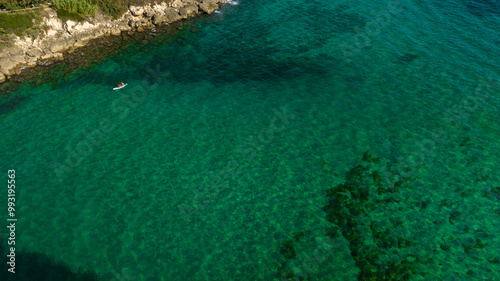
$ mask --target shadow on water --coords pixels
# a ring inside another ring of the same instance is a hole
[[[463,0],[465,5],[470,13],[473,14],[477,16],[488,16],[494,14],[500,15],[500,1],[496,0]]]
[[[419,55],[415,54],[408,53],[404,53],[404,54],[397,56],[396,61],[399,63],[404,64],[408,64],[412,62],[418,58],[419,58]]]
[[[54,281],[58,280],[85,281],[97,281],[102,280],[93,272],[84,270],[80,268],[75,272],[64,263],[56,260],[42,253],[35,253],[20,251],[15,251],[15,272],[14,274],[8,271],[10,267],[7,255],[11,255],[4,246],[8,244],[6,241],[2,241],[2,245],[0,246],[2,269],[0,273],[0,280],[7,281]]]
[[[147,32],[132,36],[108,37],[95,40],[72,54],[64,54],[66,60],[32,70],[27,70],[22,82],[28,82],[34,85],[49,84],[55,89],[71,88],[74,81],[112,87],[122,80],[142,78],[147,67],[155,70],[158,65],[169,74],[169,80],[174,83],[188,83],[207,81],[217,85],[239,82],[260,81],[286,81],[304,75],[313,75],[322,76],[339,64],[338,60],[326,54],[310,54],[312,49],[325,47],[331,39],[343,33],[352,32],[358,27],[366,24],[366,20],[361,16],[350,11],[349,6],[341,5],[333,8],[317,3],[310,3],[307,8],[294,4],[290,4],[286,13],[280,15],[281,26],[274,26],[266,22],[252,22],[253,12],[238,14],[238,19],[232,19],[226,15],[225,21],[216,21],[218,14],[211,17],[203,16],[196,20],[170,25],[153,36]],[[26,99],[12,98],[0,104],[0,113],[11,112]],[[297,33],[282,35],[279,28],[289,29],[289,25],[294,23],[293,17],[300,17],[300,31],[290,30]],[[113,72],[98,65],[106,58],[116,62],[120,66]],[[240,25],[231,25],[232,21],[241,22],[244,16],[253,25],[242,29]],[[215,35],[206,29],[215,31]]]
[[[111,75],[104,69],[96,68],[90,73],[85,73],[85,79],[94,84],[106,86],[117,84],[117,76],[129,78],[140,78],[142,74],[138,76],[138,70],[156,69],[158,64],[162,70],[169,73],[169,81],[175,83],[196,83],[202,81],[208,81],[216,85],[222,85],[236,82],[265,81],[277,81],[294,79],[301,75],[310,74],[322,75],[331,69],[333,63],[339,63],[336,58],[323,54],[303,56],[301,52],[308,52],[313,45],[321,44],[313,40],[305,42],[309,47],[292,52],[285,49],[289,46],[284,46],[274,41],[269,28],[256,28],[249,32],[229,28],[228,30],[221,31],[219,36],[225,40],[215,40],[211,38],[208,44],[202,40],[204,35],[203,27],[204,23],[194,22],[186,25],[173,36],[167,35],[152,39],[148,46],[144,46],[148,53],[155,53],[152,59],[147,58],[141,59],[139,64],[132,66],[119,66],[119,73]],[[150,46],[156,42],[163,42],[163,46]]]
[[[294,79],[302,75],[314,73],[319,76],[327,72],[328,65],[324,60],[311,58],[290,58],[276,59],[271,56],[261,55],[253,53],[251,57],[244,58],[240,57],[236,54],[232,55],[233,59],[227,57],[223,60],[217,60],[217,58],[211,58],[202,64],[196,64],[179,61],[170,62],[170,64],[177,65],[176,71],[171,73],[170,79],[177,83],[186,83],[202,81],[208,81],[217,85],[237,82],[266,81],[278,81]]]
[[[348,6],[342,5],[334,8],[314,3],[308,7],[292,4],[286,7],[286,13],[281,13],[276,16],[275,22],[264,22],[253,19],[252,11],[245,11],[240,14],[237,20],[226,17],[229,22],[223,23],[210,20],[198,23],[197,34],[190,34],[187,28],[177,34],[171,43],[172,47],[165,53],[175,53],[175,56],[161,56],[157,59],[164,65],[168,65],[172,70],[170,78],[175,83],[186,83],[202,81],[208,81],[217,85],[238,82],[263,81],[284,81],[296,78],[303,75],[314,75],[321,76],[331,71],[334,65],[339,65],[339,60],[327,54],[310,54],[311,50],[324,47],[332,39],[342,33],[354,32],[355,28],[366,24],[366,20],[360,15],[350,12]],[[217,39],[211,38],[206,39],[205,29],[208,24],[213,25],[209,28],[216,30]],[[242,21],[241,17],[249,17],[248,22],[252,22],[251,26],[242,28],[242,26],[231,21]],[[290,30],[290,26],[297,22],[297,17],[300,18],[298,25]]]
[[[0,99],[0,117],[3,117],[13,112],[17,106],[28,99],[27,97],[16,96],[12,97],[5,96]]]

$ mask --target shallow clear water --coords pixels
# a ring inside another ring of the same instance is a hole
[[[498,64],[500,53],[500,16],[494,3],[476,1],[396,1],[380,3],[361,1],[241,1],[226,5],[216,14],[187,23],[174,36],[160,35],[146,44],[133,44],[88,69],[75,72],[65,81],[37,86],[20,85],[12,95],[24,100],[13,109],[3,112],[0,121],[1,170],[16,169],[18,249],[47,254],[72,266],[93,270],[105,280],[211,280],[278,280],[276,263],[284,259],[279,246],[298,232],[306,233],[305,240],[294,245],[298,255],[289,262],[295,275],[307,274],[311,280],[356,280],[360,272],[348,238],[327,238],[325,229],[331,226],[322,207],[329,203],[324,191],[344,182],[345,174],[360,163],[366,150],[382,159],[402,163],[391,176],[409,175],[411,188],[399,192],[399,203],[381,203],[358,219],[383,224],[400,220],[404,225],[392,231],[412,242],[412,247],[397,249],[380,259],[399,263],[413,253],[419,264],[410,280],[500,280],[499,251],[500,201],[500,142]],[[130,84],[119,92],[111,90],[120,80]],[[304,265],[313,257],[319,266]]]

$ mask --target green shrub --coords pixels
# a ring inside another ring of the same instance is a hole
[[[4,7],[8,10],[15,10],[21,9],[25,8],[16,1],[0,1],[0,5]]]
[[[128,8],[128,0],[94,0],[94,3],[96,3],[100,10],[105,14],[112,16],[114,19],[119,18],[122,14],[126,12]]]
[[[20,9],[29,8],[31,2],[37,2],[39,1],[27,0],[0,0],[0,7],[4,7],[9,10],[16,10]]]
[[[86,17],[95,15],[96,6],[94,4],[92,0],[53,0],[52,4],[54,9],[59,13],[59,11],[65,11],[68,13],[78,14],[83,17]]]
[[[28,14],[12,13],[0,13],[0,25],[5,31],[12,32],[18,36],[22,36],[25,30],[33,26],[32,15]]]
[[[8,33],[1,33],[0,31],[0,49],[1,51],[4,47],[8,47],[14,45],[14,37],[12,34]]]
[[[26,30],[25,32],[25,36],[32,38],[33,40],[37,38],[38,35],[44,32],[44,28],[40,26],[33,26],[33,27]]]
[[[77,13],[69,12],[65,10],[57,10],[57,13],[60,18],[64,21],[70,20],[75,21],[81,22],[82,21],[85,19],[84,17]]]

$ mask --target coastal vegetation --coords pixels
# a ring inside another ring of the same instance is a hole
[[[57,13],[60,19],[64,21],[70,20],[75,21],[81,22],[85,20],[85,17],[84,17],[78,13],[74,12],[70,12],[66,10],[62,9],[60,10],[58,10]]]
[[[4,47],[12,45],[13,41],[14,35],[19,36],[27,36],[33,38],[40,32],[44,29],[39,23],[41,20],[41,16],[39,11],[32,11],[25,13],[0,13],[0,50]]]
[[[41,14],[44,9],[29,9],[32,3],[40,8],[42,4],[49,4],[49,1],[11,0],[0,0],[0,9],[3,9],[0,13],[0,49],[7,47],[12,45],[14,36],[25,36],[33,38],[47,28],[40,24]],[[114,1],[108,0],[52,0],[51,6],[62,20],[84,21],[85,19],[95,15],[96,11],[99,10],[106,14],[111,16],[115,19],[127,11],[129,1],[121,0]],[[137,2],[145,2],[143,1],[134,1]]]
[[[53,7],[57,12],[59,16],[68,17],[71,19],[75,19],[82,20],[87,17],[95,15],[96,10],[100,10],[101,12],[114,18],[115,19],[117,18],[127,11],[129,0],[118,0],[114,1],[108,0],[53,0]]]
[[[98,10],[114,19],[118,18],[128,10],[129,5],[138,6],[143,6],[153,3],[149,0],[58,0],[48,1],[16,0],[0,0],[0,49],[12,45],[15,36],[26,36],[34,39],[41,32],[46,31],[47,27],[42,25],[40,20],[44,12],[42,3],[46,8],[50,1],[50,7],[54,9],[59,17],[64,21],[70,20],[81,22],[95,15]],[[29,9],[33,5],[37,6],[37,9]]]
[[[116,19],[117,18],[127,11],[129,1],[125,0],[117,0],[113,1],[109,0],[93,0],[95,3],[103,13],[111,16]]]
[[[23,31],[33,26],[33,18],[32,14],[7,13],[0,13],[0,33],[5,34],[6,32],[13,33],[18,36],[23,35]]]
[[[75,20],[82,20],[91,16],[94,16],[96,11],[99,10],[104,14],[112,16],[113,18],[117,18],[127,11],[128,5],[142,5],[147,4],[152,1],[142,0],[136,0],[134,1],[124,0],[54,0],[51,3],[51,7],[57,11],[58,15],[63,17],[63,18]],[[28,8],[33,4],[39,6],[42,4],[49,4],[50,1],[13,0],[0,0],[0,9],[12,11]]]
[[[28,8],[33,1],[29,0],[0,0],[0,9],[15,10],[21,9]],[[42,2],[40,1],[34,1],[37,2]]]
[[[26,73],[26,69],[39,65],[46,66],[68,57],[62,53],[66,51],[71,52],[88,44],[90,40],[109,35],[131,38],[135,32],[143,32],[145,27],[150,28],[172,23],[192,16],[199,13],[211,13],[218,8],[222,0],[205,0],[201,3],[196,0],[182,0],[176,4],[182,8],[168,6],[165,8],[164,2],[171,3],[172,0],[161,1],[160,3],[150,0],[119,0],[115,1],[105,0],[69,0],[33,1],[0,0],[0,83],[13,79],[14,74]],[[155,36],[156,27],[149,35]],[[12,7],[22,7],[16,10]]]
[[[55,0],[52,2],[52,6],[58,13],[70,14],[74,14],[78,15],[82,17],[87,17],[95,15],[96,7],[95,3],[91,0]]]

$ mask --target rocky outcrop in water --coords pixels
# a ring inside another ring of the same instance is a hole
[[[22,68],[50,64],[55,61],[63,59],[63,52],[72,52],[77,48],[85,46],[90,40],[109,35],[117,36],[124,32],[144,31],[145,28],[150,29],[157,25],[168,24],[201,13],[210,13],[219,8],[219,3],[223,3],[227,0],[169,0],[158,3],[148,4],[144,6],[129,6],[128,11],[119,18],[115,20],[98,12],[95,17],[79,22],[69,20],[65,21],[61,20],[53,9],[45,8],[43,12],[43,20],[42,25],[46,31],[35,38],[23,37],[16,37],[13,46],[4,48],[0,53],[0,83],[6,81],[12,75],[20,73]]]

